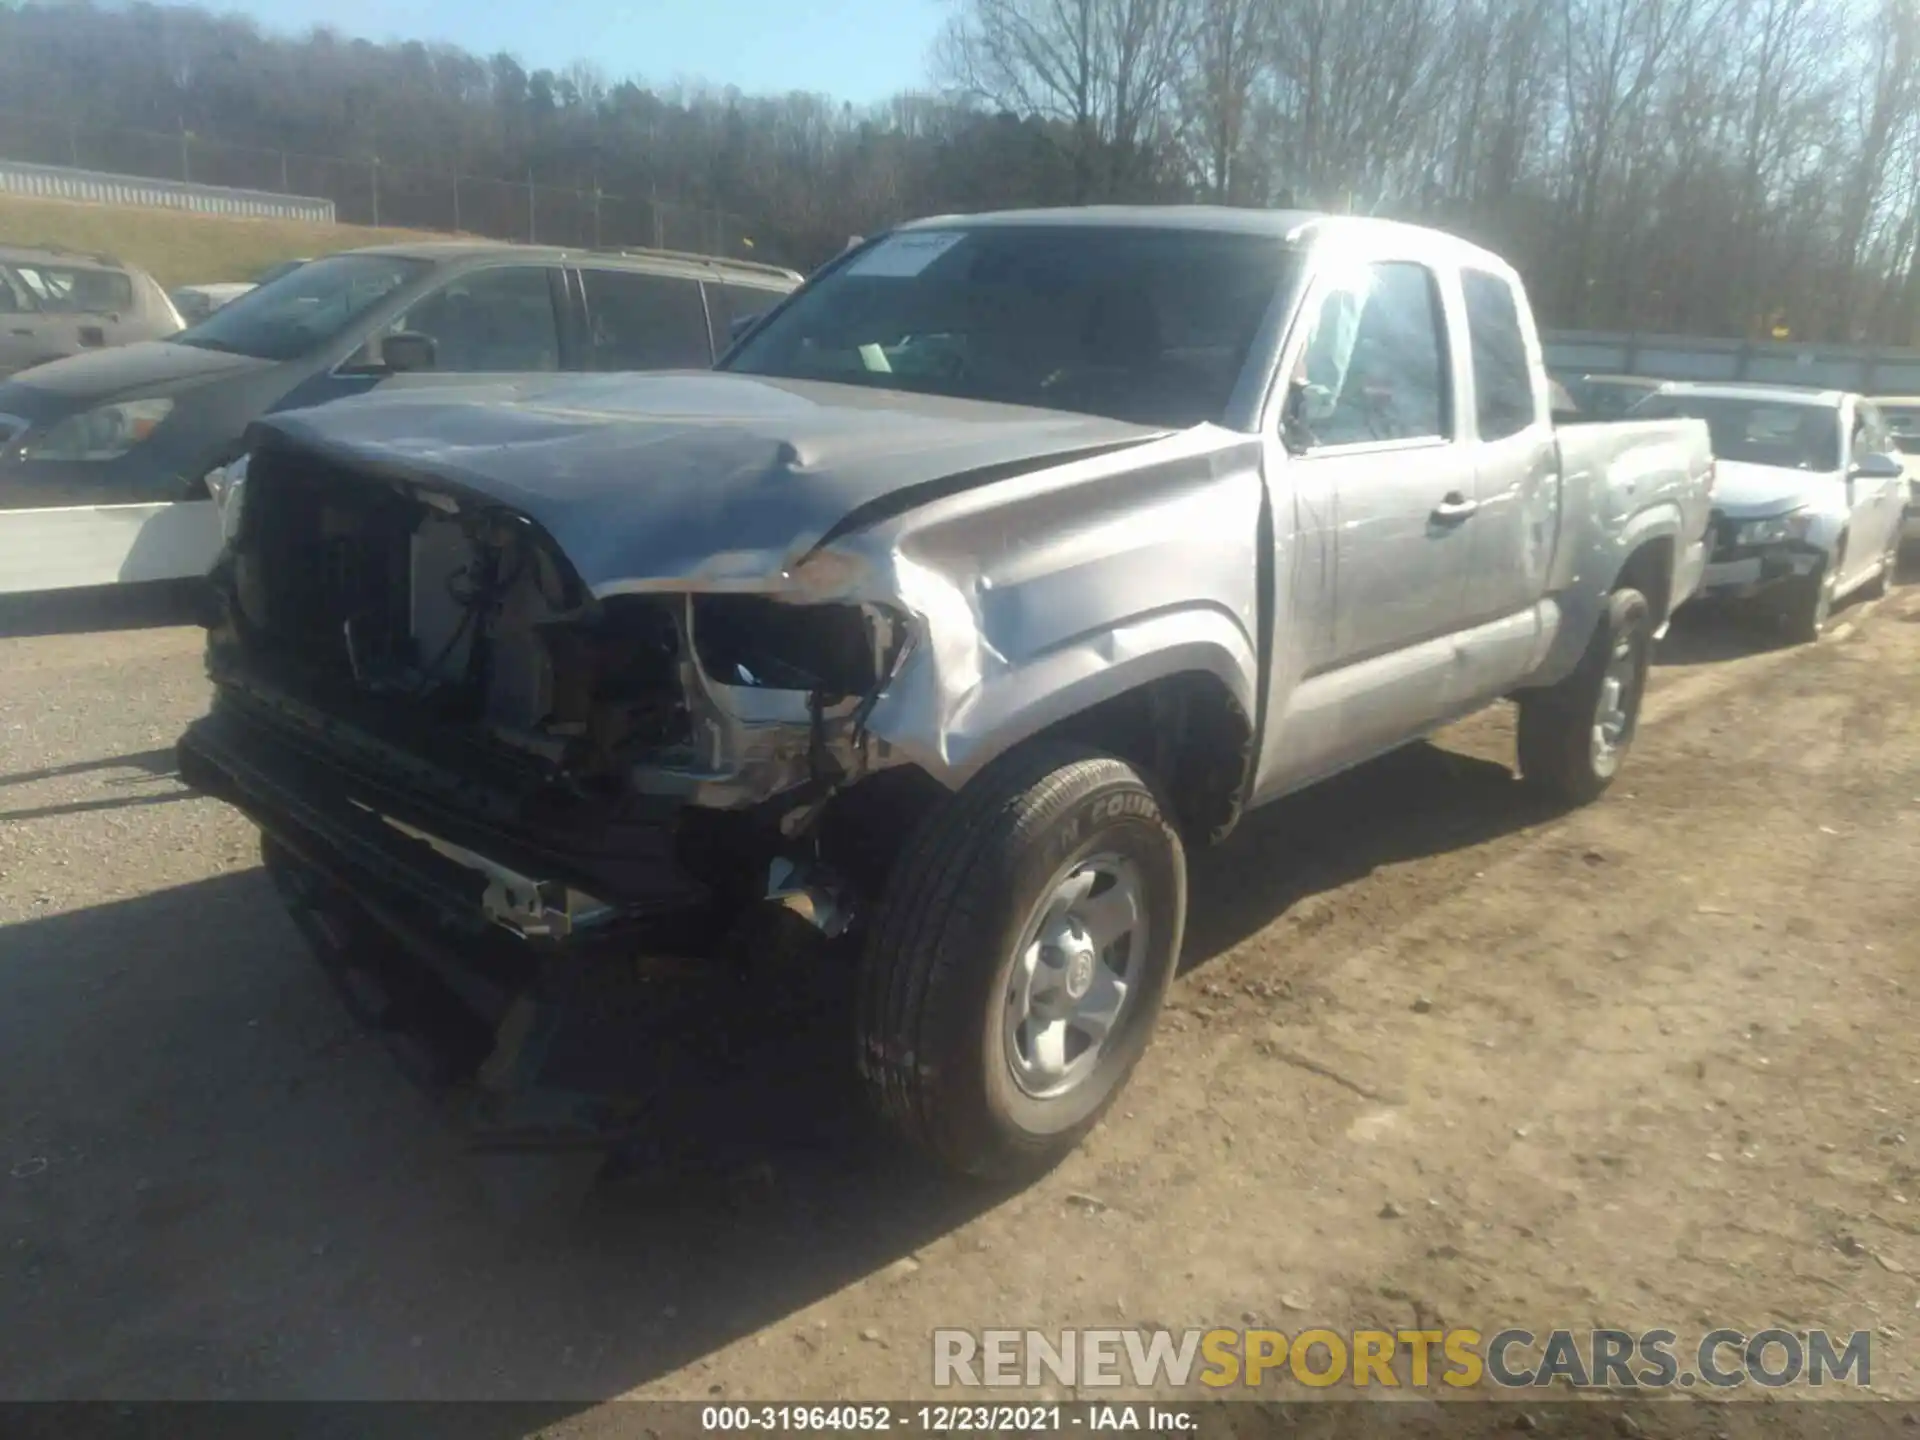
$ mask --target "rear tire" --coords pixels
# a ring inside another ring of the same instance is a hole
[[[1613,592],[1576,669],[1557,685],[1520,697],[1517,736],[1522,779],[1565,804],[1582,805],[1597,799],[1611,784],[1635,736],[1652,648],[1651,605],[1640,591],[1625,587]]]
[[[1180,950],[1186,907],[1185,850],[1151,787],[1128,763],[1083,746],[1044,741],[1005,755],[922,821],[890,878],[863,956],[858,1017],[859,1065],[873,1104],[888,1127],[952,1171],[975,1177],[1022,1178],[1046,1169],[1075,1147],[1121,1091],[1148,1043]]]

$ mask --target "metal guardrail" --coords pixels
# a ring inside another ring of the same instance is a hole
[[[1624,374],[1676,380],[1748,381],[1856,391],[1867,394],[1920,394],[1920,350],[1657,335],[1626,332],[1545,331],[1540,336],[1549,370],[1575,374]]]
[[[334,224],[336,204],[329,199],[274,193],[0,160],[0,193],[48,199],[172,209],[232,217],[289,219]]]

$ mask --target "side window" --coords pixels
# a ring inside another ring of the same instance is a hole
[[[785,297],[782,292],[738,285],[708,284],[706,288],[713,329],[713,341],[716,358],[731,345],[733,324],[773,308]]]
[[[0,267],[0,313],[20,313],[30,308],[22,289],[16,287],[16,282],[4,267]]]
[[[1324,294],[1310,337],[1293,377],[1295,395],[1289,399],[1294,422],[1311,446],[1321,447],[1448,436],[1451,432],[1444,321],[1438,288],[1430,271],[1414,262],[1385,262],[1358,267]]]
[[[558,370],[560,351],[549,267],[513,266],[479,270],[460,276],[414,303],[407,313],[389,327],[390,331],[409,331],[425,335],[435,342],[435,370],[452,373],[474,373]]]
[[[1535,419],[1535,404],[1525,343],[1514,293],[1507,280],[1480,271],[1468,270],[1461,272],[1469,332],[1479,438],[1494,441],[1526,429]]]
[[[1861,432],[1859,446],[1856,451],[1856,460],[1860,455],[1892,452],[1894,448],[1883,416],[1876,406],[1862,406],[1860,425]]]
[[[635,371],[711,367],[712,361],[706,314],[698,281],[629,271],[590,270],[581,271],[590,341],[590,368],[601,371]]]

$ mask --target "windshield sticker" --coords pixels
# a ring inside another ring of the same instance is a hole
[[[848,266],[850,275],[902,278],[918,275],[930,264],[964,238],[964,232],[906,232],[887,237]]]

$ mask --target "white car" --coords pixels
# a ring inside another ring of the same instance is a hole
[[[1887,420],[1893,443],[1905,467],[1908,489],[1902,533],[1904,543],[1920,542],[1920,396],[1874,397],[1873,403]]]
[[[1814,641],[1823,631],[1834,603],[1857,592],[1880,594],[1894,574],[1908,499],[1907,479],[1885,416],[1874,403],[1856,394],[1764,385],[1670,382],[1634,408],[1635,418],[1694,417],[1708,422],[1716,464],[1709,558],[1701,596],[1757,604],[1775,611],[1794,638]]]

